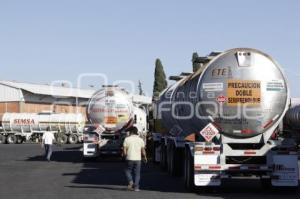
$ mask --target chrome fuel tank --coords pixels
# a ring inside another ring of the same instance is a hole
[[[181,128],[180,133],[186,136],[192,133],[198,132],[211,121],[221,130],[224,135],[234,138],[248,138],[263,133],[275,123],[286,112],[289,92],[286,79],[279,65],[269,56],[264,53],[254,49],[246,48],[230,49],[211,58],[196,72],[188,76],[183,78],[162,93],[156,105],[157,109],[157,116],[162,122],[165,127],[170,130],[176,128]]]

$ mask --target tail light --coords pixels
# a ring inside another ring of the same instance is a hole
[[[88,141],[88,139],[89,137],[85,135],[83,137],[83,141]]]
[[[204,148],[200,146],[196,146],[194,150],[197,151],[203,151]]]
[[[206,147],[205,146],[204,151],[212,151],[212,147]]]
[[[220,147],[213,147],[213,151],[220,151]]]

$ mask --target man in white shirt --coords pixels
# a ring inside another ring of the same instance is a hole
[[[52,147],[53,143],[55,140],[55,138],[53,132],[49,131],[47,131],[43,134],[42,141],[42,146],[44,147],[45,151],[45,156],[48,161],[50,161],[52,153]]]
[[[146,162],[147,160],[145,149],[145,144],[142,138],[139,137],[138,133],[138,129],[135,127],[131,127],[129,130],[130,135],[126,138],[125,139],[123,145],[123,152],[126,157],[127,163],[127,167],[125,171],[126,176],[128,181],[128,188],[129,190],[140,191],[139,188],[141,164],[142,155],[144,159]],[[135,179],[133,180],[133,175]]]

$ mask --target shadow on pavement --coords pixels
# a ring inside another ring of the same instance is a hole
[[[67,162],[78,163],[82,162],[81,158],[82,154],[80,151],[76,150],[72,150],[68,149],[68,150],[59,151],[57,150],[53,151],[51,158],[51,161],[58,162]],[[37,156],[30,157],[25,161],[45,161],[45,156],[43,155],[39,155]]]
[[[67,176],[74,176],[72,183],[75,185],[67,187],[71,188],[84,188],[107,189],[114,190],[125,191],[127,183],[125,176],[124,169],[126,165],[125,162],[115,160],[111,161],[108,160],[98,159],[97,162],[84,163],[82,170],[78,173],[66,173],[62,175]],[[182,182],[181,178],[174,178],[167,175],[166,173],[160,172],[158,168],[154,165],[150,163],[142,166],[141,181],[141,189],[144,190],[166,192],[177,192],[181,193],[185,192]]]
[[[119,157],[103,157],[92,161],[84,162],[82,159],[82,152],[79,151],[80,147],[76,147],[72,148],[69,147],[65,148],[55,148],[53,152],[52,159],[53,162],[65,162],[81,164],[81,170],[76,173],[63,173],[62,176],[75,176],[71,182],[71,185],[64,187],[74,189],[100,189],[121,191],[125,191],[127,183],[124,172],[125,164]],[[266,190],[262,188],[259,180],[229,180],[222,183],[222,188],[206,188],[197,190],[197,193],[202,196],[221,197],[221,198],[234,197],[240,197],[242,193],[248,196],[257,196],[258,192],[262,196],[277,198],[287,195],[290,198],[298,198],[295,193],[287,191],[280,191],[279,195],[277,191],[271,190]],[[141,189],[148,191],[179,193],[185,193],[187,192],[184,187],[182,178],[178,177],[171,177],[166,173],[161,171],[158,165],[150,163],[142,165],[141,182]],[[40,155],[40,156],[29,157],[26,161],[45,161],[44,156]]]

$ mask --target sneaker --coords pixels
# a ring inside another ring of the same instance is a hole
[[[128,186],[127,185],[127,190],[133,191],[134,190],[133,187],[133,182],[130,182]]]
[[[134,191],[136,192],[140,192],[140,189],[139,188],[135,188]]]

